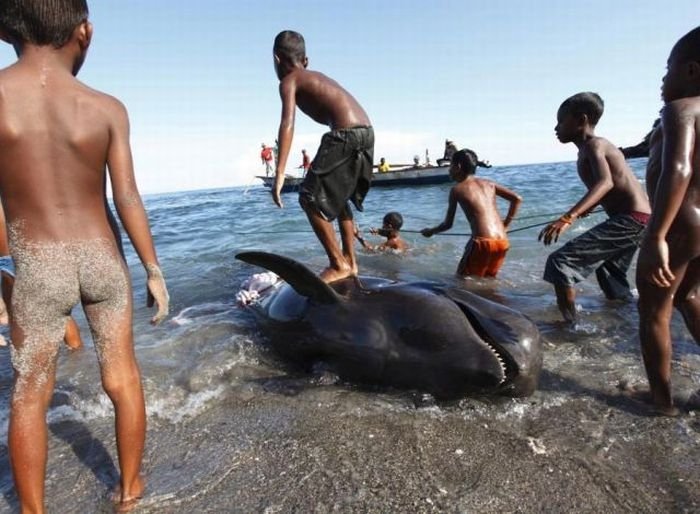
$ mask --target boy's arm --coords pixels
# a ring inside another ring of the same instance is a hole
[[[452,227],[456,211],[457,203],[456,193],[453,187],[450,192],[447,212],[445,218],[442,223],[434,227],[421,230],[421,234],[426,237],[430,237],[436,233],[442,232],[448,230]]]
[[[282,112],[280,124],[278,132],[279,150],[276,166],[276,172],[275,184],[272,192],[273,196],[273,200],[278,207],[283,208],[280,194],[284,183],[285,169],[290,150],[293,137],[296,106],[296,84],[289,76],[280,83],[280,95],[282,103]]]
[[[693,173],[691,158],[696,141],[695,128],[696,120],[694,115],[688,112],[683,100],[670,103],[665,107],[662,113],[664,136],[661,173],[658,179],[653,203],[654,207],[647,228],[638,263],[641,276],[661,287],[669,287],[675,278],[669,267],[669,255],[666,236],[683,202]]]
[[[496,195],[509,201],[510,203],[509,209],[505,219],[503,220],[504,226],[507,229],[510,224],[513,220],[522,202],[522,198],[515,192],[505,187],[495,183],[495,191]]]
[[[135,250],[147,272],[148,306],[152,306],[155,299],[158,310],[151,322],[155,324],[163,320],[168,314],[169,298],[165,282],[158,261],[152,239],[147,216],[135,182],[132,157],[129,141],[129,124],[128,115],[123,105],[115,100],[111,110],[110,142],[106,159],[113,191],[113,199],[118,214]]]
[[[588,191],[576,204],[557,220],[551,223],[542,230],[538,237],[538,241],[544,239],[545,245],[558,241],[558,237],[569,228],[575,219],[589,213],[614,186],[610,169],[606,156],[606,146],[602,141],[594,140],[586,150],[590,171],[589,177],[592,184],[588,186]]]

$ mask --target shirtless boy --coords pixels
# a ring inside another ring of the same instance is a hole
[[[17,269],[11,304],[12,361],[15,372],[8,437],[10,460],[22,512],[44,512],[44,485],[47,455],[47,412],[55,381],[56,354],[72,307],[81,302],[88,320],[101,369],[102,386],[114,405],[117,448],[121,474],[118,500],[120,508],[131,504],[143,494],[143,481],[140,472],[145,435],[145,407],[140,375],[133,349],[131,287],[129,275],[109,220],[104,196],[105,173],[108,168],[116,210],[146,270],[150,304],[155,299],[159,309],[152,322],[160,322],[168,313],[168,294],[155,252],[147,218],[134,178],[129,139],[129,125],[126,110],[118,100],[89,88],[74,78],[85,59],[93,31],[85,0],[7,0],[0,3],[0,35],[15,48],[19,61],[0,72],[0,193],[7,220],[10,251]]]
[[[673,404],[671,386],[671,365],[672,349],[670,322],[674,305],[681,313],[689,331],[696,342],[700,344],[700,143],[700,26],[679,39],[671,51],[661,90],[665,106],[662,113],[661,130],[655,131],[651,138],[651,151],[647,171],[647,185],[653,205],[653,211],[640,251],[636,277],[639,293],[640,339],[653,405],[660,414],[675,415],[679,412]]]
[[[458,182],[450,191],[447,211],[444,221],[435,227],[422,229],[421,234],[426,237],[448,230],[452,227],[456,211],[457,205],[461,207],[469,222],[471,229],[471,238],[467,244],[457,269],[457,274],[463,276],[495,277],[502,265],[509,247],[506,231],[516,214],[522,200],[518,194],[490,180],[477,178],[475,174],[478,163],[477,155],[471,150],[463,149],[453,154],[449,173],[453,181]],[[506,218],[502,220],[496,205],[497,196],[508,200],[510,204]]]
[[[354,223],[349,201],[360,211],[372,177],[374,135],[368,116],[356,100],[336,82],[319,72],[307,70],[308,63],[303,35],[292,31],[283,31],[276,36],[273,49],[275,70],[280,80],[280,94],[282,102],[282,115],[278,135],[280,146],[275,183],[272,193],[275,204],[282,208],[281,191],[293,136],[296,106],[318,123],[330,126],[331,131],[322,136],[321,144],[300,189],[299,201],[328,257],[329,265],[320,275],[324,281],[329,282],[357,275],[358,269],[354,249]],[[338,245],[332,223],[337,217],[343,249]]]
[[[574,285],[583,280],[594,270],[600,286],[608,299],[623,299],[632,298],[627,276],[627,272],[639,244],[650,213],[649,202],[641,185],[627,164],[621,151],[606,139],[595,135],[595,127],[603,113],[603,101],[597,93],[583,92],[568,98],[559,107],[555,132],[561,143],[573,142],[578,148],[577,172],[588,190],[580,200],[560,218],[543,229],[538,238],[548,245],[555,241],[580,217],[585,216],[599,204],[610,218],[570,241],[550,255],[545,266],[544,280],[554,285],[558,306],[565,320],[571,322],[576,321],[575,294]]]
[[[355,236],[364,248],[371,251],[383,251],[392,250],[396,252],[402,252],[408,249],[408,244],[400,237],[400,230],[403,224],[403,218],[400,213],[394,211],[386,214],[383,219],[382,228],[378,229],[374,228],[370,228],[370,233],[386,237],[386,241],[378,245],[372,245],[366,242],[358,231],[355,232]]]

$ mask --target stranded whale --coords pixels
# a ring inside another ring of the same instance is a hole
[[[514,396],[528,396],[535,390],[542,364],[542,351],[539,333],[533,322],[518,312],[461,289],[431,282],[402,283],[376,278],[347,279],[327,284],[302,264],[286,257],[263,252],[244,252],[236,255],[237,259],[273,271],[285,280],[286,284],[269,288],[252,306],[265,328],[274,349],[286,359],[308,368],[321,361],[344,380],[428,392],[441,399],[458,398],[470,393],[490,393]]]

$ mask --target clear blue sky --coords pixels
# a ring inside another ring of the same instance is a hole
[[[102,0],[89,3],[96,36],[79,79],[122,100],[129,110],[138,183],[144,193],[250,184],[263,169],[259,161],[260,142],[274,143],[280,115],[278,84],[272,65],[272,41],[281,29],[294,29],[305,35],[310,66],[336,79],[357,98],[369,114],[377,133],[375,157],[385,156],[389,162],[406,162],[429,149],[433,160],[441,155],[446,137],[499,165],[575,159],[575,147],[558,143],[553,134],[556,109],[565,97],[583,90],[597,91],[606,100],[606,111],[596,131],[619,145],[636,144],[647,132],[660,109],[659,88],[672,43],[700,22],[700,3],[696,0],[674,0],[665,6],[650,0],[527,1],[413,0],[300,0],[294,1],[202,0],[198,2],[174,0]],[[324,129],[298,113],[290,166],[300,165],[302,147],[314,154]],[[0,65],[10,64],[16,57],[9,46],[0,47]]]

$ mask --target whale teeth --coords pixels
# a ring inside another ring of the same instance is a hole
[[[496,350],[493,346],[486,341],[484,341],[489,349],[491,350],[497,359],[502,370],[503,377],[499,383],[499,385],[505,382],[507,374],[507,368],[505,362],[500,354]]]

